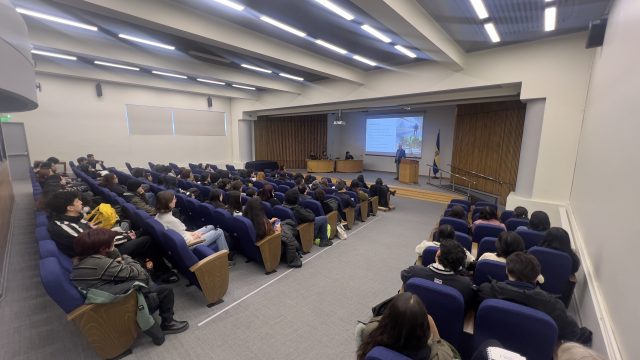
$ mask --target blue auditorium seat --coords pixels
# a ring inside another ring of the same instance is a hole
[[[472,234],[472,240],[477,243],[481,240],[486,237],[493,237],[497,238],[499,234],[506,230],[497,225],[489,224],[484,224],[480,223],[475,225]]]
[[[279,265],[281,252],[281,234],[277,233],[269,236],[263,239],[256,239],[256,235],[254,227],[250,220],[242,216],[235,216],[230,221],[230,235],[234,238],[239,252],[249,260],[263,264],[265,269],[265,274],[270,274],[276,271],[277,266]]]
[[[562,295],[566,293],[570,284],[569,279],[571,275],[572,267],[572,261],[569,255],[563,252],[547,248],[535,246],[529,249],[528,253],[538,259],[541,267],[541,273],[545,279],[544,283],[540,287],[544,290],[555,295]]]
[[[533,230],[527,229],[519,229],[514,231],[523,238],[525,246],[527,250],[535,246],[538,246],[542,241],[544,237],[544,233]]]
[[[507,219],[504,223],[508,231],[515,231],[518,227],[523,226],[527,227],[529,225],[529,221],[525,219],[513,218]]]
[[[494,254],[497,250],[496,246],[497,238],[493,237],[486,237],[482,239],[481,240],[478,246],[477,255],[477,259],[478,259],[485,253],[489,252]]]
[[[459,232],[467,234],[469,231],[469,226],[467,222],[463,220],[451,217],[442,217],[439,222],[439,226],[447,224],[452,226],[456,232]]]
[[[473,280],[474,284],[479,285],[485,282],[491,282],[491,280],[495,280],[501,282],[507,280],[506,268],[506,264],[502,262],[490,260],[481,260],[477,262],[476,267],[474,271],[474,275]]]
[[[423,266],[427,266],[431,264],[436,262],[436,256],[437,252],[440,248],[436,246],[428,246],[423,250],[422,255],[422,262]]]
[[[365,355],[365,360],[410,360],[412,359],[402,354],[382,346],[376,346],[370,351]]]

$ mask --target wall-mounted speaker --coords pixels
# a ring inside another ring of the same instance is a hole
[[[207,104],[210,109],[213,105],[212,97],[208,96],[210,97],[207,97]]]
[[[103,95],[101,83],[98,82],[96,85],[96,93],[97,97],[102,97]]]
[[[594,20],[589,23],[589,31],[587,40],[585,48],[591,48],[598,47],[602,46],[604,41],[606,29],[608,19],[609,18],[605,17],[598,20]]]

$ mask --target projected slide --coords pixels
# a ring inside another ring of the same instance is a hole
[[[402,144],[408,157],[420,158],[422,149],[423,116],[414,114],[412,115],[379,117],[366,119],[366,154],[371,155],[378,155],[395,156],[398,144]]]

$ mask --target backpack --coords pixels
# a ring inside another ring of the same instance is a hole
[[[326,205],[327,204],[331,207],[333,211],[337,211],[339,209],[339,205],[336,199],[330,198],[329,198],[325,200]]]
[[[107,203],[102,203],[95,208],[95,209],[85,216],[85,220],[96,226],[103,228],[110,229],[115,226],[116,223],[119,219],[115,209],[111,205]]]

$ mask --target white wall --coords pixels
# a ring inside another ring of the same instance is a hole
[[[640,158],[638,148],[638,135],[640,131],[640,123],[637,118],[638,106],[638,89],[640,85],[640,49],[637,45],[640,32],[640,2],[633,0],[618,0],[614,4],[610,14],[604,45],[596,54],[591,80],[575,169],[575,175],[570,201],[583,246],[591,264],[595,284],[614,325],[614,330],[624,359],[635,359],[640,353],[638,334],[640,327],[640,311],[637,304],[640,297],[640,282],[637,274],[638,234],[637,223],[640,194],[637,185],[640,174]]]
[[[14,122],[24,122],[32,161],[53,156],[68,161],[92,152],[99,159],[104,160],[106,165],[124,169],[124,161],[129,161],[132,165],[148,167],[147,161],[166,163],[171,161],[184,166],[189,162],[206,162],[223,164],[232,158],[232,138],[227,125],[227,136],[129,136],[125,116],[125,104],[132,104],[202,110],[208,110],[206,96],[136,86],[102,83],[103,97],[96,97],[94,81],[60,77],[40,74],[36,78],[42,85],[42,92],[38,93],[39,108],[35,111],[14,114]],[[229,113],[230,107],[228,99],[213,97],[213,110]],[[231,121],[227,118],[228,126]]]
[[[364,169],[369,170],[392,172],[396,170],[393,156],[379,156],[365,155],[366,131],[366,116],[381,115],[385,112],[346,112],[342,114],[342,119],[347,122],[346,126],[333,125],[333,116],[328,119],[328,145],[327,149],[329,156],[344,158],[345,152],[349,150],[355,159],[364,159]],[[419,113],[424,113],[422,155],[420,162],[420,175],[428,175],[428,169],[427,164],[431,165],[433,161],[437,134],[440,128],[440,167],[446,170],[450,170],[447,164],[451,164],[456,106],[441,106],[430,108]],[[398,114],[397,110],[388,114]]]

